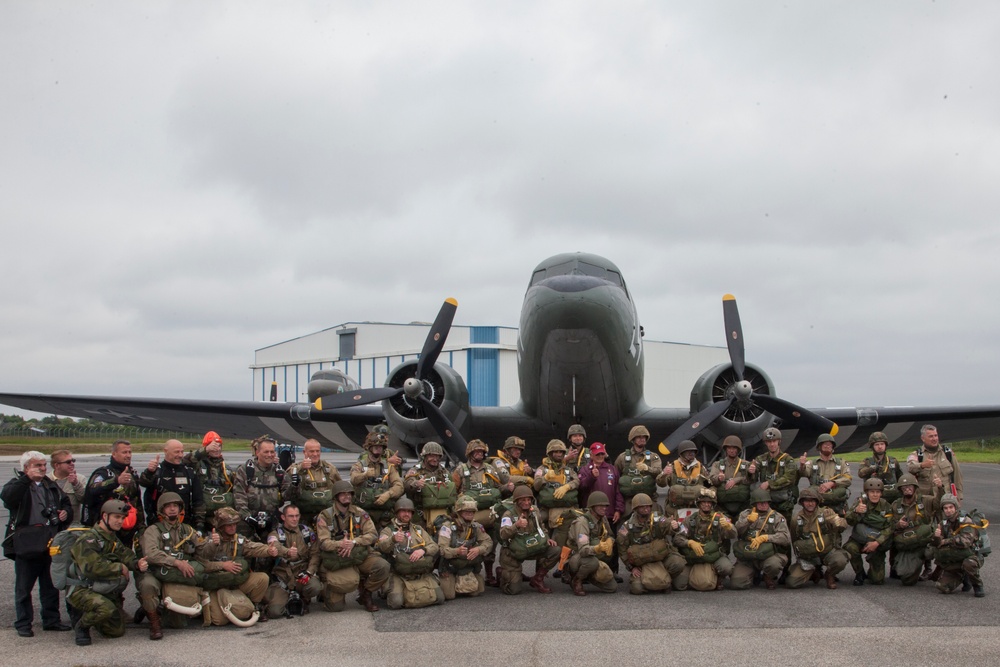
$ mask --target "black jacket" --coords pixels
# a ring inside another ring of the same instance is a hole
[[[10,558],[15,556],[11,540],[5,539],[27,524],[31,513],[33,496],[30,492],[32,481],[23,471],[15,471],[15,476],[5,484],[0,494],[3,503],[10,513],[10,518],[6,527],[4,543],[4,555]],[[42,478],[41,483],[46,499],[46,505],[52,509],[53,517],[49,524],[53,535],[69,526],[73,517],[71,501],[55,482],[46,476]],[[55,513],[64,509],[67,513],[66,521],[59,521]]]

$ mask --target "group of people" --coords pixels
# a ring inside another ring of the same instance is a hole
[[[868,441],[872,451],[857,473],[865,480],[862,497],[850,499],[851,471],[828,434],[817,438],[818,458],[793,458],[781,450],[781,431],[769,427],[762,435],[766,452],[748,461],[738,436],[726,437],[721,458],[706,467],[691,440],[679,444],[676,457],[665,468],[659,454],[647,448],[650,434],[643,425],[631,429],[628,448],[610,463],[604,443],[586,444],[586,430],[574,424],[563,440],[551,439],[537,469],[523,459],[525,440],[511,435],[493,457],[483,440],[469,441],[464,462],[449,470],[441,444],[429,441],[421,448],[419,462],[403,474],[401,457],[390,452],[385,430],[370,432],[347,480],[322,456],[318,441],[306,441],[302,460],[284,469],[277,463],[276,442],[267,435],[254,441],[252,458],[231,469],[225,461],[219,434],[207,432],[200,449],[185,455],[183,443],[172,439],[140,474],[131,467],[131,444],[114,442],[109,463],[95,470],[85,484],[77,477],[71,452],[54,452],[49,476],[45,455],[26,451],[17,474],[2,489],[2,500],[11,513],[3,550],[15,563],[16,629],[21,636],[32,636],[32,589],[39,582],[43,630],[74,631],[77,645],[91,644],[90,628],[112,638],[124,634],[123,593],[133,577],[140,606],[132,621],[148,619],[150,639],[162,639],[164,627],[184,627],[191,616],[201,616],[205,625],[241,625],[307,613],[313,603],[330,612],[343,611],[353,590],[364,609],[377,612],[379,595],[390,608],[416,608],[483,593],[488,585],[513,596],[528,588],[547,595],[550,572],[582,597],[591,589],[615,593],[623,569],[630,594],[692,590],[802,587],[813,581],[836,589],[839,575],[850,563],[856,585],[885,583],[887,557],[891,574],[907,586],[932,578],[942,593],[970,587],[978,598],[985,594],[979,571],[986,553],[984,517],[962,514],[962,472],[951,450],[939,444],[936,427],[922,427],[922,445],[902,463],[886,454],[886,435],[875,432]],[[61,621],[58,589],[64,589],[72,627]],[[530,578],[523,569],[526,561],[535,562]],[[662,506],[658,489],[668,489]]]

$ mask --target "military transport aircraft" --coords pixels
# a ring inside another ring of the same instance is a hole
[[[339,371],[328,369],[313,375],[308,388],[309,403],[181,400],[0,393],[0,403],[35,411],[197,433],[214,430],[225,436],[252,438],[266,431],[290,443],[314,437],[333,449],[358,452],[366,434],[383,421],[390,426],[393,443],[412,456],[425,441],[438,440],[455,460],[464,460],[466,439],[477,436],[496,448],[509,434],[524,437],[531,460],[537,460],[550,438],[563,438],[570,423],[582,423],[591,439],[623,447],[630,427],[643,423],[666,450],[686,437],[700,440],[704,459],[713,459],[726,435],[739,435],[751,451],[765,428],[775,424],[784,430],[786,449],[794,455],[811,447],[818,433],[834,433],[840,449],[851,450],[866,446],[868,433],[884,430],[892,442],[917,443],[920,424],[933,422],[952,440],[1000,434],[1000,406],[915,408],[910,407],[805,409],[776,396],[772,382],[761,368],[745,362],[742,330],[735,299],[729,294],[722,298],[730,362],[707,370],[692,388],[690,409],[649,407],[644,401],[643,333],[631,295],[619,269],[609,260],[592,254],[570,253],[547,258],[532,272],[521,312],[518,350],[520,402],[510,407],[470,407],[467,388],[457,372],[437,359],[443,349],[458,305],[452,298],[444,303],[417,359],[405,361],[390,372],[384,387],[365,389]]]

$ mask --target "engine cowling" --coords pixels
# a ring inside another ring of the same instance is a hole
[[[470,407],[468,390],[461,376],[452,367],[439,362],[428,372],[423,384],[424,395],[437,405],[463,436],[467,434],[470,423]],[[407,398],[404,393],[397,397],[382,402],[383,412],[393,434],[416,449],[429,440],[440,441],[440,437],[426,417],[420,404]],[[390,373],[385,386],[396,388],[402,387],[405,381],[416,376],[417,360],[410,360],[397,365]]]
[[[725,413],[702,431],[699,435],[719,448],[725,436],[733,434],[740,437],[745,447],[749,447],[759,441],[761,433],[773,422],[773,416],[749,400],[738,399]],[[693,414],[712,403],[719,402],[733,396],[737,377],[731,364],[726,363],[715,366],[700,377],[692,389],[690,406]],[[743,379],[752,385],[753,392],[775,396],[774,386],[767,374],[757,366],[747,364]]]

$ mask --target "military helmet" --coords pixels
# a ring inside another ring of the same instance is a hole
[[[473,439],[467,443],[466,452],[466,456],[468,459],[472,452],[477,450],[484,451],[488,455],[489,451],[489,447],[486,443],[479,439]]]
[[[742,441],[738,436],[734,435],[729,435],[723,440],[722,447],[737,447],[741,452],[743,449],[743,445]]]
[[[114,499],[110,499],[101,506],[100,514],[111,514],[128,515],[132,507],[125,501]]]
[[[782,440],[782,433],[778,428],[770,427],[764,430],[762,437],[762,440],[766,441],[773,440]]]
[[[644,436],[648,438],[651,436],[647,428],[643,425],[636,425],[630,429],[628,436],[628,440],[630,443],[633,442],[636,437]]]
[[[573,424],[569,426],[567,433],[567,439],[569,439],[574,435],[582,435],[585,439],[587,435],[585,428],[579,424]]]
[[[632,508],[642,507],[653,506],[653,502],[651,498],[648,494],[643,493],[639,493],[632,497]]]
[[[393,512],[397,512],[401,510],[408,510],[413,511],[415,510],[415,506],[412,500],[404,496],[399,498],[394,505]]]
[[[884,485],[883,481],[878,478],[874,477],[865,480],[864,485],[864,491],[875,490],[883,491]]]
[[[157,513],[162,513],[164,508],[167,504],[174,503],[180,504],[183,510],[184,506],[184,502],[180,495],[174,492],[167,492],[158,498],[156,506],[157,510]]]
[[[607,495],[601,491],[593,491],[588,498],[587,507],[589,508],[600,505],[611,505]]]
[[[899,478],[896,485],[897,489],[904,486],[912,486],[917,487],[918,485],[917,479],[912,474],[908,473],[903,473]]]
[[[513,492],[512,496],[512,500],[516,500],[527,497],[528,498],[535,499],[532,490],[526,485],[521,484],[516,486]]]
[[[956,508],[960,508],[960,503],[958,499],[955,495],[949,493],[945,493],[940,500],[940,504],[942,507],[946,504],[953,504]]]
[[[697,503],[700,503],[704,501],[708,501],[714,504],[717,502],[717,498],[715,489],[706,487],[700,490],[696,500]]]
[[[238,512],[233,507],[222,507],[215,512],[213,516],[214,523],[217,528],[220,528],[227,525],[234,525],[239,523],[241,518]]]
[[[697,445],[693,441],[689,440],[682,440],[678,445],[676,451],[678,455],[679,455],[687,451],[697,451]]]
[[[477,511],[478,507],[477,502],[472,498],[465,495],[460,495],[456,501],[454,508],[454,512],[457,514],[463,511]]]
[[[386,446],[389,438],[383,433],[372,431],[367,434],[363,445],[366,450],[370,450],[373,446]]]
[[[339,480],[332,485],[332,494],[334,498],[338,495],[346,492],[355,493],[355,489],[351,482],[344,480]]]
[[[566,445],[561,440],[557,439],[553,439],[548,442],[546,449],[546,456],[554,451],[560,451],[564,452],[568,451]]]
[[[425,444],[421,450],[420,457],[423,458],[430,454],[434,454],[440,456],[444,456],[444,451],[442,447],[438,442],[430,441]]]
[[[827,433],[825,433],[818,436],[815,444],[817,448],[824,443],[832,443],[836,448],[836,442],[834,437]]]
[[[525,449],[525,441],[521,438],[517,436],[509,436],[505,441],[503,446],[503,450],[506,451],[512,448],[518,448]]]
[[[807,499],[815,501],[818,503],[820,500],[820,496],[817,490],[811,487],[807,487],[800,492],[799,497],[800,502]]]
[[[750,495],[750,503],[756,503],[771,502],[771,494],[767,489],[755,488]]]
[[[888,444],[888,439],[887,435],[883,432],[878,431],[871,434],[868,439],[868,444],[871,448],[875,443],[879,442],[883,442]]]

